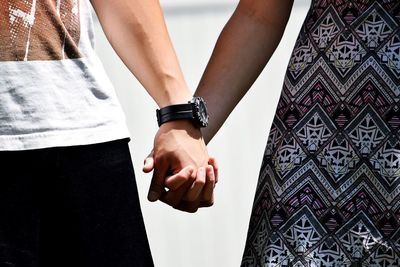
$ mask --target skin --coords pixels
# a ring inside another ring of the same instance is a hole
[[[262,71],[276,49],[282,37],[290,15],[293,4],[293,0],[241,0],[232,16],[224,28],[219,37],[211,57],[201,80],[195,94],[202,97],[206,100],[210,118],[210,122],[208,127],[202,130],[203,135],[206,143],[208,143],[218,131],[236,106],[250,88]],[[152,160],[150,155],[146,162],[146,169],[152,169]],[[208,162],[217,170],[219,169],[215,161]],[[184,184],[180,189],[181,191],[186,189]],[[183,181],[185,177],[178,177]],[[168,177],[165,183],[169,183]]]
[[[160,5],[158,0],[91,0],[103,29],[110,43],[118,55],[128,68],[135,76],[158,105],[159,107],[163,107],[174,104],[187,103],[192,97],[184,78],[169,37]],[[155,137],[151,163],[154,168],[153,176],[148,196],[149,201],[161,200],[177,209],[191,212],[195,212],[199,207],[212,205],[212,198],[215,181],[215,173],[208,163],[210,160],[201,131],[189,121],[185,120],[167,122],[160,127]],[[170,179],[170,189],[165,182],[166,178]],[[176,180],[180,180],[179,189],[176,185]],[[144,171],[151,171],[145,166]]]
[[[241,0],[237,8],[220,35],[208,64],[201,80],[195,94],[203,97],[206,101],[211,120],[209,126],[202,131],[207,144],[221,127],[232,111],[250,88],[262,71],[276,49],[282,37],[290,15],[293,4],[293,0]]]

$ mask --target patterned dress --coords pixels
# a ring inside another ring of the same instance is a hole
[[[244,267],[256,266],[355,267],[400,267],[400,0],[313,0],[290,61],[283,88],[265,152],[256,193],[242,265]]]

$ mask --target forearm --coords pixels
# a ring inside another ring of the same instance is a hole
[[[129,69],[135,76],[157,103],[161,107],[174,104],[187,102],[192,96],[185,81],[167,31],[160,6],[158,0],[91,0],[92,4],[97,14],[104,31],[109,41],[118,55]]]
[[[241,1],[241,2],[222,32],[214,49],[213,53],[195,94],[201,96],[206,100],[210,116],[210,125],[202,132],[207,144],[217,132],[234,108],[246,93],[259,75],[272,55],[280,41],[290,13],[292,1],[288,0],[266,0],[257,2],[250,0]]]

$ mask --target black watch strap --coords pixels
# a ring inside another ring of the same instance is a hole
[[[189,119],[193,119],[193,110],[191,102],[186,104],[183,104],[171,105],[157,110],[157,117],[158,125],[161,126],[162,124],[172,120]]]

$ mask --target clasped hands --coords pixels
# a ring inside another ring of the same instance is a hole
[[[212,206],[214,202],[214,189],[215,185],[218,181],[218,167],[215,159],[209,156],[200,129],[194,127],[190,121],[186,120],[178,120],[162,124],[155,137],[153,150],[149,156],[145,159],[143,171],[147,173],[153,171],[153,175],[148,195],[148,199],[153,202],[159,200],[179,210],[194,213],[200,208]]]

